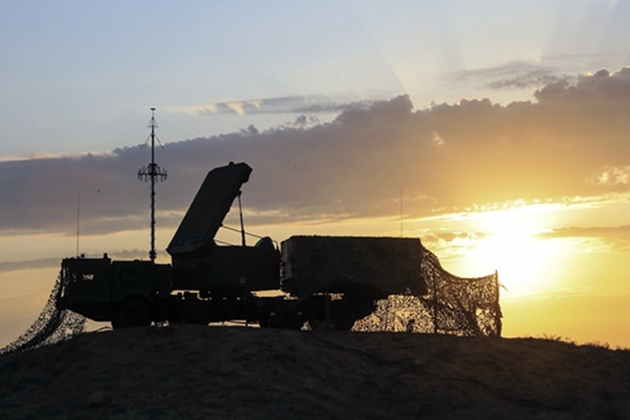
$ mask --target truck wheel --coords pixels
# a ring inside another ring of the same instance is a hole
[[[326,319],[312,319],[308,321],[308,324],[311,330],[328,330],[334,327],[334,323],[331,319],[329,323]]]
[[[336,330],[341,331],[349,331],[353,326],[356,320],[355,314],[354,313],[349,306],[349,305],[344,302],[343,304],[337,306],[333,312],[332,317],[333,324]]]
[[[179,316],[180,320],[184,323],[190,324],[207,325],[210,321],[207,306],[203,302],[199,301],[192,300],[190,301],[184,301],[180,308],[180,312]]]
[[[286,316],[285,328],[287,329],[294,330],[301,330],[305,322],[303,317],[301,314],[295,313],[288,313],[284,316]]]
[[[342,319],[338,318],[333,320],[334,326],[336,330],[341,331],[350,331],[353,326],[355,322],[355,318],[344,318]]]
[[[148,303],[142,300],[128,300],[130,301],[123,302],[116,310],[112,319],[112,325],[114,329],[136,327],[146,327],[150,325],[152,321],[152,312]]]
[[[258,321],[260,328],[269,328],[271,325],[270,318],[270,314],[266,312],[264,312],[259,316]]]

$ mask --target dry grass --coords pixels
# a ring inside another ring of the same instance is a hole
[[[225,419],[481,419],[630,419],[630,351],[612,350],[600,343],[579,345],[556,336],[517,339],[475,338],[398,333],[353,333],[270,330],[224,327],[175,326],[170,327],[89,333],[60,344],[0,359],[0,407],[4,418],[19,419],[41,418],[62,419],[96,418],[161,420],[174,418]]]

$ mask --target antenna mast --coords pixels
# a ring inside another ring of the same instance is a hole
[[[76,237],[76,254],[78,258],[79,256],[79,244],[80,230],[79,232],[80,224],[80,194],[79,192],[77,199],[77,216]]]
[[[164,181],[167,177],[167,171],[163,168],[159,167],[155,162],[155,144],[156,138],[161,148],[163,148],[155,133],[155,129],[159,128],[154,116],[155,108],[151,108],[152,117],[147,127],[152,129],[149,137],[151,140],[151,162],[149,165],[138,170],[138,178],[145,182],[150,180],[151,184],[151,191],[150,195],[151,201],[151,248],[149,255],[151,262],[155,262],[156,257],[155,244],[155,187],[156,181]]]

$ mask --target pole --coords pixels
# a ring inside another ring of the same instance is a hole
[[[438,295],[437,297],[438,289],[438,285],[434,275],[433,282],[433,318],[434,330],[434,334],[438,334],[438,312],[437,314],[438,308]]]
[[[151,167],[150,169],[151,187],[151,248],[149,256],[152,262],[154,262],[156,257],[155,244],[155,179],[156,175],[155,166],[155,126],[153,123],[151,126]],[[154,109],[155,108],[151,108],[153,116]]]
[[[80,254],[79,253],[79,247],[80,229],[79,231],[80,223],[80,193],[78,194],[77,203],[77,216],[76,237],[76,252],[77,258]]]
[[[500,298],[500,287],[498,275],[498,270],[495,270],[495,285],[496,291],[495,314],[496,336],[501,337],[502,331],[502,315],[499,302]]]
[[[245,247],[246,245],[246,238],[243,218],[241,200],[241,191],[239,191],[238,196],[239,213],[240,219],[241,232],[242,246]]]
[[[400,196],[400,232],[401,230],[400,236],[403,237],[403,187],[401,187]]]
[[[138,171],[138,179],[146,181],[150,181],[150,195],[151,205],[150,224],[151,230],[149,258],[154,263],[156,258],[155,241],[155,229],[156,225],[155,214],[155,185],[157,180],[162,181],[166,180],[167,176],[166,170],[158,166],[155,162],[155,142],[157,138],[154,129],[158,127],[154,117],[155,108],[151,108],[152,116],[148,126],[151,128],[150,140],[151,138],[151,163],[146,167],[144,167]]]

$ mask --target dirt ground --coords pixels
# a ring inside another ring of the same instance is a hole
[[[6,419],[313,419],[630,419],[630,350],[611,350],[596,346],[579,346],[554,340],[534,339],[467,338],[449,336],[402,333],[366,333],[323,331],[294,331],[237,327],[208,327],[184,325],[86,333],[59,344],[0,358],[0,414]]]

